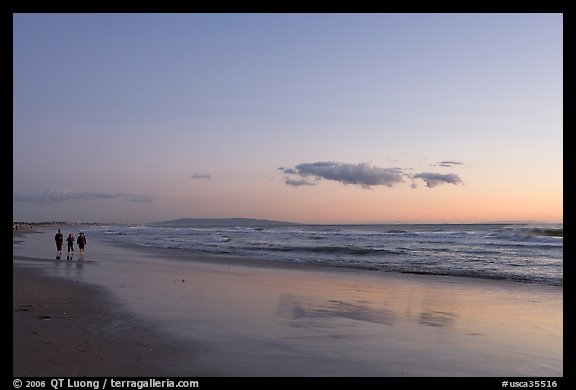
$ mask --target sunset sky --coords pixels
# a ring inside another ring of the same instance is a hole
[[[563,222],[563,14],[315,14],[13,14],[13,221],[49,221],[142,223],[180,218],[245,217],[312,223],[377,223],[384,222],[441,223],[523,221]]]

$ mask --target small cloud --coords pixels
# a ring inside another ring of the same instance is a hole
[[[48,204],[74,199],[86,200],[91,199],[108,199],[119,198],[126,201],[133,202],[152,202],[154,198],[148,195],[101,192],[78,192],[66,189],[51,189],[35,194],[26,193],[24,194],[13,194],[13,201],[20,202],[49,203]]]
[[[145,195],[124,194],[122,196],[124,200],[131,202],[151,202],[154,200],[152,196],[146,195]]]
[[[209,180],[211,179],[211,175],[208,173],[203,173],[197,172],[191,175],[192,180],[193,179],[202,179]]]
[[[312,186],[318,184],[315,182],[311,182],[305,179],[291,179],[287,177],[285,177],[285,184],[296,187],[303,186]]]
[[[436,164],[439,166],[444,167],[451,167],[455,165],[463,165],[463,163],[462,162],[454,161],[442,161]]]
[[[441,184],[452,184],[456,185],[459,184],[463,184],[462,180],[458,175],[454,174],[444,174],[436,173],[424,172],[413,175],[413,178],[418,179],[422,179],[425,183],[427,187],[432,188]]]

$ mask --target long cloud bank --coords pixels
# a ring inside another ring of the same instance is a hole
[[[52,203],[64,201],[72,199],[79,199],[83,200],[90,199],[119,199],[130,202],[152,202],[154,198],[148,195],[119,193],[97,192],[78,192],[70,190],[58,189],[50,189],[40,193],[34,194],[13,194],[13,201],[18,202]]]
[[[446,174],[424,172],[411,175],[406,173],[401,168],[384,168],[371,165],[367,163],[352,164],[339,162],[315,162],[313,163],[301,163],[292,168],[279,168],[285,175],[285,184],[296,187],[305,186],[316,185],[322,180],[327,180],[339,182],[343,184],[359,185],[364,188],[370,188],[373,186],[382,185],[388,187],[393,187],[404,182],[406,178],[412,180],[420,179],[424,181],[427,187],[431,188],[443,184],[464,184],[458,175],[452,173]]]

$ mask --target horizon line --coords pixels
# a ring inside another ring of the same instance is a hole
[[[418,222],[396,221],[366,222],[303,222],[283,220],[278,220],[262,218],[240,217],[216,217],[212,218],[200,217],[187,217],[174,219],[158,221],[136,222],[119,222],[87,221],[78,222],[76,221],[13,221],[13,225],[19,224],[40,225],[143,225],[159,223],[167,223],[189,219],[194,220],[213,221],[217,222],[227,220],[236,220],[259,221],[271,223],[286,224],[313,225],[384,225],[388,224],[393,225],[399,224],[408,225],[468,225],[491,224],[563,224],[563,221],[537,220],[500,220],[472,222],[449,222],[445,221],[439,222]]]

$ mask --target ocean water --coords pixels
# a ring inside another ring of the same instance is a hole
[[[490,279],[497,279],[563,286],[563,224],[387,224],[365,225],[272,225],[268,224],[256,225],[230,224],[216,225],[176,225],[148,226],[89,226],[84,228],[88,238],[96,238],[110,242],[141,247],[165,248],[177,251],[189,251],[252,257],[272,261],[321,264],[325,266],[358,268],[376,272],[392,272],[460,276]]]

